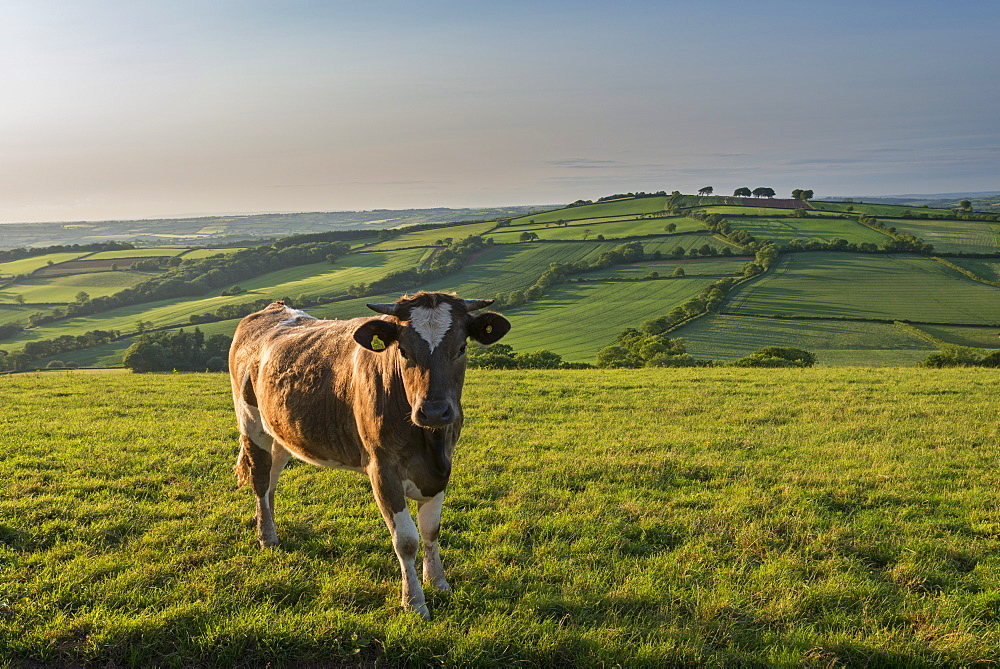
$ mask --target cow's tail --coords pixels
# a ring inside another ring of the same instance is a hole
[[[251,445],[251,441],[247,435],[241,433],[240,438],[240,450],[238,454],[234,470],[238,486],[242,487],[248,484],[252,480],[251,461],[249,449]]]

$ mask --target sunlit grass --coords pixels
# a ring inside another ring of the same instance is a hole
[[[282,548],[259,552],[246,522],[252,508],[250,495],[234,486],[235,425],[224,375],[59,374],[0,377],[5,406],[0,423],[0,660],[17,664],[218,665],[386,664],[630,666],[766,664],[787,665],[968,665],[1000,661],[1000,532],[996,374],[990,370],[697,370],[470,373],[466,391],[467,422],[446,504],[442,543],[453,594],[431,593],[432,622],[424,623],[398,608],[399,571],[366,481],[359,475],[293,464],[283,476],[277,507]]]

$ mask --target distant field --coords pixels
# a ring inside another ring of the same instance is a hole
[[[948,210],[898,205],[877,204],[859,203],[861,202],[851,203],[813,201],[812,204],[815,209],[826,211],[832,211],[848,213],[858,215],[863,212],[876,217],[898,217],[907,210],[913,213],[925,213],[932,216],[940,215],[953,216],[953,212]]]
[[[189,250],[185,253],[182,254],[183,259],[202,259],[219,255],[227,255],[244,249],[242,248],[201,248]]]
[[[949,258],[949,261],[970,271],[974,274],[983,279],[1000,282],[1000,259],[993,260],[987,259]]]
[[[729,258],[714,258],[697,259],[649,261],[627,265],[621,265],[598,271],[579,275],[587,279],[617,277],[638,279],[647,276],[650,272],[655,271],[662,277],[669,277],[678,266],[683,269],[686,276],[709,276],[716,277],[736,275],[742,275],[741,267],[752,258],[745,257]]]
[[[686,217],[672,217],[668,218],[640,219],[593,223],[576,223],[565,226],[538,227],[522,226],[512,230],[502,228],[490,234],[498,243],[515,243],[525,231],[535,232],[543,240],[579,240],[586,239],[593,240],[598,235],[602,235],[607,239],[611,239],[635,236],[658,235],[666,235],[665,227],[672,223],[676,226],[676,234],[687,232],[702,232],[706,230],[702,224]]]
[[[790,346],[804,349],[816,354],[819,365],[898,366],[912,366],[937,350],[936,346],[927,341],[891,324],[828,320],[806,320],[759,318],[721,314],[714,314],[695,320],[670,334],[685,341],[688,352],[698,359],[734,360],[766,346]]]
[[[504,340],[518,351],[548,349],[563,356],[565,360],[592,362],[599,349],[612,343],[617,334],[625,328],[638,326],[641,322],[666,313],[695,295],[717,278],[697,276],[689,278],[634,282],[563,283],[549,290],[540,300],[503,312],[515,325]]]
[[[28,316],[32,313],[39,311],[37,307],[29,306],[21,306],[11,303],[4,303],[0,302],[0,324],[11,323],[19,321],[26,322]],[[0,340],[0,348],[7,348],[7,340]]]
[[[438,228],[400,234],[388,240],[366,247],[366,250],[390,250],[418,246],[425,246],[434,245],[439,240],[450,238],[456,241],[472,235],[482,235],[495,227],[495,222],[479,222],[463,225]]]
[[[141,257],[145,258],[158,256],[169,257],[184,254],[190,250],[185,247],[146,247],[129,250],[120,250],[99,252],[88,256],[88,260],[94,260],[115,259]]]
[[[21,274],[29,274],[48,265],[76,259],[89,255],[87,252],[73,252],[69,253],[55,253],[32,257],[0,264],[0,276],[11,276]]]
[[[933,245],[935,252],[944,253],[963,253],[992,254],[997,251],[997,237],[988,223],[979,221],[959,220],[937,221],[918,219],[886,219],[882,221],[888,227],[894,227],[901,232],[909,233]]]
[[[510,225],[529,225],[532,220],[537,224],[552,223],[560,220],[571,221],[580,219],[613,216],[636,215],[663,211],[668,197],[659,197],[637,198],[598,203],[541,213],[535,213],[513,219]]]
[[[133,286],[150,278],[154,273],[128,272],[89,272],[84,274],[48,277],[44,278],[30,278],[18,283],[0,289],[0,302],[13,302],[15,297],[21,295],[27,303],[66,303],[75,301],[77,293],[84,291],[92,298],[114,294],[127,287]]]
[[[996,349],[1000,348],[1000,326],[986,327],[955,326],[943,325],[918,325],[919,329],[950,344],[970,347]]]
[[[737,288],[723,310],[734,314],[856,318],[918,321],[922,322],[983,325],[1000,323],[1000,289],[973,281],[928,258],[912,256],[890,256],[835,253],[798,253],[781,256],[774,270],[761,279]]]
[[[794,239],[799,239],[805,242],[814,241],[827,242],[834,238],[840,238],[856,244],[867,242],[873,243],[877,246],[892,239],[891,237],[860,224],[853,220],[813,216],[805,218],[775,217],[753,217],[732,219],[731,224],[734,229],[745,230],[757,239],[774,241],[780,246],[785,245]]]

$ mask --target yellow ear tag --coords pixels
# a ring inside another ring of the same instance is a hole
[[[381,351],[386,348],[386,344],[376,335],[374,335],[371,341],[371,346],[372,350],[377,351]]]
[[[493,329],[493,326],[491,325],[487,325],[485,329],[485,332],[488,334],[492,333]]]

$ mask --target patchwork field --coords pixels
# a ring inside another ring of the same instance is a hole
[[[775,270],[759,280],[737,288],[723,311],[739,315],[786,316],[896,320],[974,325],[990,325],[1000,323],[1000,289],[976,282],[931,259],[912,256],[890,256],[835,253],[798,253],[781,256]]]
[[[26,342],[101,329],[135,333],[138,323],[155,328],[191,327],[189,317],[256,300],[321,301],[306,309],[320,317],[346,318],[367,314],[364,301],[392,301],[405,291],[446,290],[473,297],[491,297],[529,288],[552,263],[591,261],[631,237],[641,241],[648,261],[601,270],[548,289],[540,300],[507,311],[516,320],[511,339],[518,349],[547,348],[573,361],[587,361],[619,331],[666,312],[698,291],[698,281],[740,275],[751,258],[742,248],[707,231],[700,222],[686,217],[663,217],[667,197],[622,199],[519,216],[500,228],[496,220],[408,232],[404,230],[382,243],[373,237],[350,242],[355,250],[336,261],[289,268],[238,281],[244,293],[222,298],[220,287],[193,298],[178,298],[117,309],[85,318],[63,319],[18,333],[8,329],[0,347],[12,352]],[[822,364],[914,364],[935,346],[931,340],[913,341],[913,334],[890,325],[894,319],[959,328],[939,331],[941,343],[991,348],[991,336],[965,327],[1000,327],[999,288],[973,281],[939,262],[916,256],[824,252],[783,255],[767,273],[737,288],[721,308],[722,315],[809,318],[809,324],[752,318],[731,322],[718,313],[691,323],[676,334],[690,338],[695,357],[727,360],[764,345],[799,342],[815,348]],[[683,210],[700,209],[729,216],[734,229],[745,230],[760,241],[784,245],[794,240],[826,242],[834,238],[880,246],[888,236],[856,223],[853,217],[865,212],[922,238],[942,253],[997,253],[993,224],[952,220],[897,220],[906,206],[814,202],[806,219],[779,215],[803,203],[781,199],[681,196],[672,202]],[[81,291],[92,297],[110,295],[147,277],[130,271],[108,272],[113,263],[121,269],[140,257],[175,255],[192,260],[234,250],[175,247],[83,254],[54,254],[0,265],[0,323],[26,322],[29,315],[77,300]],[[499,245],[470,256],[462,270],[418,285],[398,284],[396,290],[359,299],[346,299],[348,286],[373,282],[399,269],[426,268],[448,238],[456,240],[471,234],[491,236]],[[87,364],[114,364],[132,338],[86,351],[66,352],[59,359]],[[1000,260],[950,255],[947,260],[989,281],[1000,281]],[[642,279],[654,271],[665,278],[682,266],[690,281],[667,288],[669,281],[577,284],[576,279]],[[732,258],[691,256],[687,252],[705,246],[739,255]],[[200,325],[205,333],[231,334],[236,320]],[[584,335],[576,325],[584,320],[601,322],[596,334]],[[4,276],[35,271],[30,280],[5,286]],[[946,209],[921,209],[931,217],[954,216]],[[539,241],[519,242],[521,233],[537,233]],[[677,246],[686,250],[682,260],[672,257]],[[382,225],[392,221],[366,217],[365,221]],[[210,223],[191,220],[201,231]],[[666,233],[667,224],[677,225],[674,234]]]

